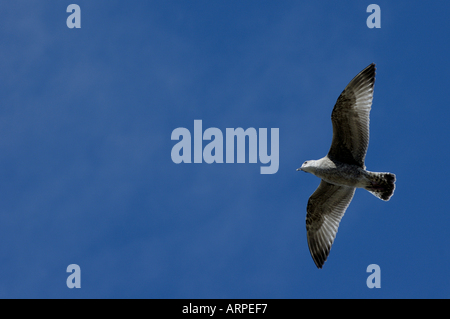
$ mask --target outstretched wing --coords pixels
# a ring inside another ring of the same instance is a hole
[[[322,180],[319,186],[309,199],[307,206],[306,224],[308,244],[312,258],[318,268],[322,267],[328,256],[337,232],[340,221],[352,199],[355,191],[354,187],[338,186]]]
[[[359,166],[364,168],[364,161],[368,146],[369,138],[369,120],[373,96],[373,91],[375,79],[375,64],[372,63],[351,80],[339,97],[332,112],[333,136],[332,143],[328,155],[330,159]]]

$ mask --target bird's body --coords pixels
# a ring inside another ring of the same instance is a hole
[[[365,187],[368,183],[369,179],[369,175],[367,171],[358,166],[331,160],[326,156],[314,162],[314,168],[309,171],[308,168],[304,167],[303,170],[311,173],[325,181],[332,184],[341,186],[356,187]]]
[[[311,173],[318,177],[322,180],[318,188],[311,196],[308,201],[306,222],[308,245],[315,264],[318,268],[322,267],[328,256],[337,232],[340,221],[352,199],[356,188],[364,188],[379,198],[386,201],[391,197],[395,188],[395,174],[370,172],[365,169],[364,161],[368,146],[369,136],[369,118],[373,95],[373,89],[375,78],[375,64],[371,64],[357,75],[346,87],[339,97],[332,112],[333,136],[331,147],[327,155],[319,160],[306,161],[299,170]]]

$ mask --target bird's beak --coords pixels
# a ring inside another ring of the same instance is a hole
[[[297,171],[301,171],[303,169],[301,167],[296,170]]]

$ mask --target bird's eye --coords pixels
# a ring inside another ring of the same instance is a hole
[[[304,164],[307,164],[308,161],[305,161]]]

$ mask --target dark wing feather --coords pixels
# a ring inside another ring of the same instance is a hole
[[[373,96],[373,91],[375,79],[375,64],[372,63],[357,75],[346,87],[339,97],[332,112],[333,136],[332,143],[328,155],[330,159],[350,164],[357,165],[364,168],[364,161],[368,146],[369,138],[369,120]]]
[[[337,232],[340,221],[352,199],[356,188],[334,185],[322,180],[319,186],[309,199],[307,206],[306,224],[308,244],[312,258],[318,268],[322,267],[328,256]]]

